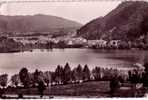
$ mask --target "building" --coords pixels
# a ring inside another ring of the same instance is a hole
[[[70,38],[65,41],[67,45],[86,45],[87,44],[87,40],[83,38],[79,37],[77,38]]]
[[[88,47],[91,47],[96,46],[98,48],[103,48],[107,46],[107,41],[101,39],[99,40],[88,40],[87,45],[88,43]]]
[[[121,40],[111,40],[108,44],[109,47],[118,48],[121,42]]]

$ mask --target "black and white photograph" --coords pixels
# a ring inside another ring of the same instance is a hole
[[[0,99],[63,99],[82,98],[84,99],[93,98],[97,99],[102,98],[143,98],[148,97],[148,0],[138,0],[140,1],[130,0],[0,0]]]

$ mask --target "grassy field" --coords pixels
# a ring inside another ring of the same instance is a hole
[[[102,81],[96,82],[98,81],[90,81],[92,82],[88,82],[77,84],[73,84],[61,85],[51,86],[50,88],[46,88],[45,92],[44,90],[44,95],[60,96],[81,96],[86,97],[84,96],[89,97],[89,96],[100,97],[105,97],[109,96],[109,82]],[[29,89],[8,89],[5,94],[16,94],[21,93],[29,95],[37,95],[39,94],[37,88],[31,88]]]
[[[62,96],[66,97],[64,96],[71,97],[98,97],[96,98],[105,97],[110,97],[110,93],[109,92],[110,90],[109,85],[109,81],[89,81],[91,82],[87,82],[76,84],[59,85],[49,87],[44,91],[44,95],[48,96],[52,96],[54,97],[59,96],[63,97]],[[27,89],[6,89],[8,90],[4,93],[7,94],[11,94],[9,95],[15,94],[17,97],[17,94],[22,93],[24,95],[29,95],[36,96],[34,95],[38,96],[37,95],[39,96],[39,93],[37,88],[31,88]],[[133,92],[137,91],[137,90],[132,90],[130,86],[128,89],[117,89],[119,90],[115,92],[115,97],[133,97]],[[143,94],[141,90],[140,91],[138,90],[137,94],[138,93],[136,97],[140,97],[144,95]]]

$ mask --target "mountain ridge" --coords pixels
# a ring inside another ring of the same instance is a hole
[[[3,32],[50,32],[52,30],[63,28],[78,28],[83,25],[79,23],[71,20],[60,17],[49,15],[38,14],[36,15],[18,15],[12,16],[0,15],[0,31]]]
[[[91,21],[85,25],[80,28],[77,33],[78,33],[78,35],[83,37],[87,39],[100,39],[100,38],[108,40],[113,39],[130,40],[132,41],[142,35],[145,35],[148,31],[148,10],[147,12],[148,6],[148,2],[142,1],[127,1],[120,3],[117,7],[103,17],[99,17],[94,20]]]

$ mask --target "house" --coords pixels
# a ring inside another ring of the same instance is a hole
[[[99,40],[88,40],[88,47],[91,47],[96,46],[98,48],[103,48],[107,46],[107,41],[101,39]]]
[[[73,45],[73,41],[71,40],[67,42],[67,45]]]
[[[111,40],[108,44],[109,47],[118,48],[121,42],[121,40]]]
[[[107,41],[101,39],[96,42],[98,42],[98,46],[102,48],[107,46]]]
[[[79,37],[77,38],[70,38],[65,41],[67,45],[83,45],[87,44],[87,40],[83,38]]]

